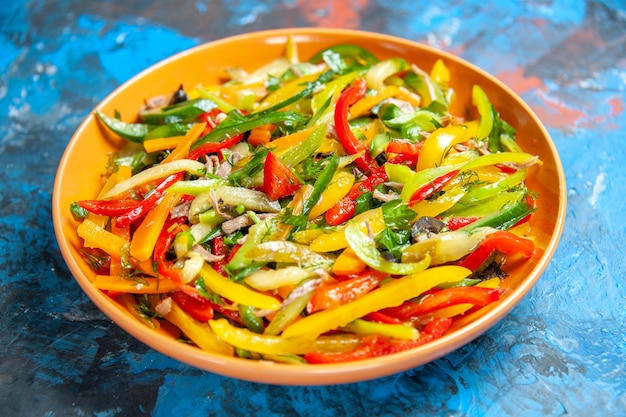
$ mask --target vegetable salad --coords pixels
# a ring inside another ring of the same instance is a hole
[[[430,69],[400,58],[380,60],[364,48],[348,44],[332,46],[303,61],[298,55],[298,45],[289,38],[284,55],[249,72],[239,68],[226,68],[223,83],[182,87],[158,97],[148,97],[132,122],[124,122],[119,114],[96,113],[97,118],[111,133],[127,139],[127,145],[110,158],[101,192],[95,199],[75,202],[70,209],[79,220],[78,235],[84,240],[83,257],[97,273],[92,283],[147,326],[210,352],[243,358],[300,364],[343,362],[385,355],[419,346],[444,336],[456,319],[502,298],[506,261],[528,258],[536,251],[527,221],[535,210],[536,195],[524,185],[529,170],[541,160],[517,146],[514,127],[503,120],[479,85],[472,86],[472,112],[451,115],[449,106],[456,96],[449,84],[451,74],[444,61],[438,60]]]

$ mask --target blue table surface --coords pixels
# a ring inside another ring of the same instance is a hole
[[[450,1],[376,0],[243,0],[151,1],[13,0],[0,4],[0,278],[0,414],[10,416],[132,416],[136,415],[389,416],[626,416],[625,235],[626,162],[624,92],[626,81],[626,4],[621,0]],[[330,26],[376,31],[419,41],[456,54],[497,76],[527,101],[547,127],[561,155],[567,179],[568,207],[564,234],[551,264],[526,298],[502,321],[467,346],[423,367],[373,381],[329,387],[282,387],[245,382],[204,372],[173,360],[141,344],[106,318],[80,290],[65,265],[56,243],[51,218],[51,194],[57,164],[74,130],[95,105],[125,80],[169,55],[220,37],[263,29],[296,26]]]

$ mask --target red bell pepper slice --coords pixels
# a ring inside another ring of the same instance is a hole
[[[212,253],[217,256],[223,256],[223,260],[215,261],[213,265],[214,269],[220,274],[225,275],[225,269],[226,261],[227,249],[224,242],[224,236],[218,236],[213,239],[211,243]]]
[[[386,153],[400,154],[407,155],[419,155],[420,152],[423,145],[424,141],[415,142],[411,142],[407,140],[394,140],[389,142],[386,149]]]
[[[195,148],[190,151],[187,158],[190,159],[197,160],[201,156],[206,155],[211,153],[215,153],[223,149],[229,148],[243,140],[244,136],[243,134],[240,134],[224,140],[220,142],[211,142],[205,143]]]
[[[206,323],[214,317],[214,311],[212,305],[208,300],[190,296],[182,291],[176,291],[170,295],[176,304],[191,317],[201,322]]]
[[[478,220],[478,217],[452,217],[454,218],[449,218],[446,222],[446,227],[447,225],[448,229],[452,231],[457,230],[472,223],[477,220]]]
[[[509,231],[499,230],[487,236],[474,251],[459,262],[459,265],[466,267],[471,270],[474,271],[488,259],[495,250],[506,255],[510,255],[519,254],[526,258],[531,257],[534,252],[535,248],[534,242],[529,239],[521,237]]]
[[[180,226],[186,222],[186,217],[177,217],[175,218],[170,218],[166,221],[156,242],[153,254],[153,260],[156,262],[160,262],[165,261],[166,254],[173,241],[177,234],[182,230]]]
[[[355,209],[357,204],[356,199],[362,194],[366,192],[372,192],[375,187],[387,181],[388,177],[383,166],[371,170],[370,175],[362,182],[354,185],[348,194],[340,200],[326,212],[325,217],[327,223],[332,226],[338,225],[350,219],[354,216]]]
[[[364,337],[362,343],[355,349],[347,352],[335,353],[312,352],[304,355],[305,360],[309,363],[319,364],[324,363],[338,363],[366,359],[378,356],[382,356],[410,349],[430,342],[442,336],[450,327],[452,320],[448,318],[436,319],[430,322],[425,326],[418,339],[410,340],[391,339],[380,335],[371,335]]]
[[[392,164],[401,164],[406,165],[413,168],[416,166],[419,158],[419,155],[402,154],[397,154],[391,158],[386,161]]]
[[[149,211],[153,209],[158,201],[169,187],[180,180],[184,177],[184,171],[171,175],[166,178],[160,183],[149,193],[146,196],[137,206],[122,214],[116,217],[116,224],[120,227],[128,226],[137,220],[145,216]]]
[[[459,173],[459,170],[454,170],[438,177],[426,184],[419,188],[411,197],[409,201],[409,205],[413,205],[433,195],[439,191]]]
[[[285,164],[270,151],[267,155],[264,167],[264,180],[262,190],[267,194],[270,199],[274,200],[291,195],[297,191],[302,185],[298,178],[295,175]]]
[[[496,250],[489,245],[479,245],[478,247],[458,263],[458,265],[469,269],[474,272],[489,259]]]
[[[399,319],[403,321],[433,312],[440,309],[454,305],[469,303],[479,307],[483,307],[499,299],[504,290],[471,286],[464,287],[454,287],[431,292],[418,302],[408,301],[397,307],[392,307],[381,311],[385,314]]]
[[[387,276],[377,271],[369,270],[353,278],[330,284],[323,284],[317,287],[312,297],[307,306],[307,310],[308,314],[321,310],[333,308],[354,300],[376,288],[379,284]]]
[[[451,318],[436,318],[426,324],[422,331],[422,335],[430,336],[430,339],[433,340],[442,337],[449,328],[450,328],[453,321]]]
[[[365,317],[364,315],[364,320],[372,321],[381,323],[390,324],[397,324],[402,322],[399,319],[389,316],[379,311],[367,314]]]
[[[79,205],[90,212],[98,215],[116,217],[128,212],[141,204],[139,200],[126,199],[120,200],[86,200],[78,201]]]
[[[354,161],[357,166],[362,172],[367,174],[370,171],[378,167],[378,165],[371,155],[367,146],[358,139],[351,130],[349,123],[349,110],[352,105],[365,96],[367,89],[367,85],[364,79],[360,78],[354,81],[353,85],[344,90],[336,103],[334,115],[335,129],[339,141],[349,154],[356,154],[364,151],[365,153]]]
[[[413,142],[406,140],[394,140],[387,145],[386,152],[388,155],[387,162],[394,164],[403,164],[411,167],[415,167],[419,158],[420,152],[423,146],[424,141],[417,142]]]

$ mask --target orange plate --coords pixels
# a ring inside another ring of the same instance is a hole
[[[516,267],[503,283],[510,290],[502,300],[467,317],[443,338],[414,349],[383,357],[342,364],[299,366],[218,356],[179,342],[165,332],[157,332],[145,326],[91,285],[94,273],[79,255],[81,240],[76,233],[77,223],[69,209],[71,202],[94,198],[101,186],[102,177],[109,155],[119,147],[121,141],[107,134],[92,114],[85,119],[70,141],[59,165],[53,192],[53,218],[56,235],[62,254],[77,282],[94,303],[110,318],[133,336],[160,352],[201,369],[236,378],[264,383],[294,385],[321,385],[354,382],[389,375],[428,363],[470,342],[503,318],[525,295],[541,275],[555,251],[564,225],[566,206],[566,188],[563,169],[555,147],[548,133],[531,109],[514,93],[494,77],[453,55],[407,40],[380,34],[348,30],[295,28],[265,31],[236,36],[201,45],[178,54],[142,72],[121,86],[96,107],[106,114],[113,114],[116,109],[127,118],[136,114],[144,99],[175,90],[182,82],[185,88],[219,82],[225,67],[242,67],[250,71],[283,54],[288,35],[292,35],[297,43],[300,57],[305,59],[321,49],[335,44],[348,43],[359,45],[374,53],[378,58],[401,57],[429,71],[437,58],[442,58],[450,70],[451,85],[457,93],[454,112],[462,115],[471,105],[471,86],[476,83],[482,87],[505,120],[517,129],[519,143],[525,151],[540,156],[543,166],[533,167],[527,185],[539,193],[538,210],[532,219],[531,227],[539,249],[531,260]]]

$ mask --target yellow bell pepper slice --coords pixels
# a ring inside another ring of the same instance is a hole
[[[194,319],[185,313],[176,303],[172,301],[171,310],[165,317],[165,319],[177,326],[188,338],[204,351],[217,353],[228,356],[233,356],[234,350],[232,346],[224,342],[221,338],[216,335],[208,324]]]
[[[448,126],[436,129],[425,141],[420,152],[416,168],[416,171],[441,165],[444,158],[449,151],[454,145],[466,141],[466,129],[462,126],[454,125],[456,126]]]
[[[454,183],[451,188],[444,187],[445,193],[439,196],[435,199],[425,199],[412,206],[411,209],[417,212],[420,217],[435,217],[440,214],[453,207],[466,193],[466,188],[460,178],[458,181],[455,177]]]
[[[147,214],[133,235],[130,245],[130,252],[131,256],[141,261],[148,260],[151,256],[160,233],[171,210],[175,207],[179,200],[181,194],[173,193],[167,193],[155,208]]]
[[[400,88],[396,86],[391,85],[385,87],[374,95],[364,97],[355,103],[350,109],[349,114],[350,112],[349,118],[355,118],[361,116],[367,113],[370,109],[379,104],[383,101],[392,97],[397,96],[400,92]]]
[[[121,258],[122,248],[128,244],[128,242],[122,238],[106,230],[98,224],[86,218],[78,227],[77,230],[78,235],[91,247],[97,248],[101,249],[113,257],[117,258]]]
[[[232,345],[242,349],[263,354],[305,354],[311,352],[338,352],[347,351],[356,348],[361,342],[361,338],[353,335],[323,336],[315,340],[288,340],[279,336],[258,334],[246,329],[233,326],[225,319],[209,320],[210,327],[220,339]]]
[[[385,308],[397,306],[408,300],[416,297],[435,286],[447,282],[453,282],[461,280],[471,274],[471,270],[458,266],[449,265],[432,268],[391,281],[379,288],[354,301],[332,309],[321,311],[306,317],[292,324],[283,331],[282,335],[284,339],[296,341],[303,340],[314,340],[321,334],[334,329],[345,326],[349,323],[368,314]]]
[[[94,287],[103,290],[123,293],[142,294],[155,294],[168,293],[179,289],[177,285],[171,280],[158,278],[136,277],[126,277],[107,275],[96,275],[93,282]]]
[[[430,76],[433,81],[438,84],[441,88],[446,89],[448,86],[450,79],[450,72],[448,68],[445,64],[442,59],[437,59],[433,66],[431,70]]]
[[[309,214],[308,218],[313,219],[323,214],[341,199],[347,195],[355,181],[355,176],[346,171],[337,171],[334,175],[327,187],[321,194],[316,204],[312,208]]]
[[[205,263],[200,272],[200,276],[204,281],[205,285],[212,291],[217,294],[236,303],[267,310],[277,310],[281,307],[281,303],[275,298],[250,289],[243,285],[230,280],[218,273],[211,267]]]
[[[362,272],[368,267],[356,254],[350,247],[346,247],[343,251],[337,258],[335,262],[331,268],[332,272],[337,275],[348,275],[357,274]]]
[[[151,153],[171,149],[175,148],[176,146],[184,140],[184,136],[171,136],[171,137],[151,139],[143,141],[143,145],[146,152]]]

